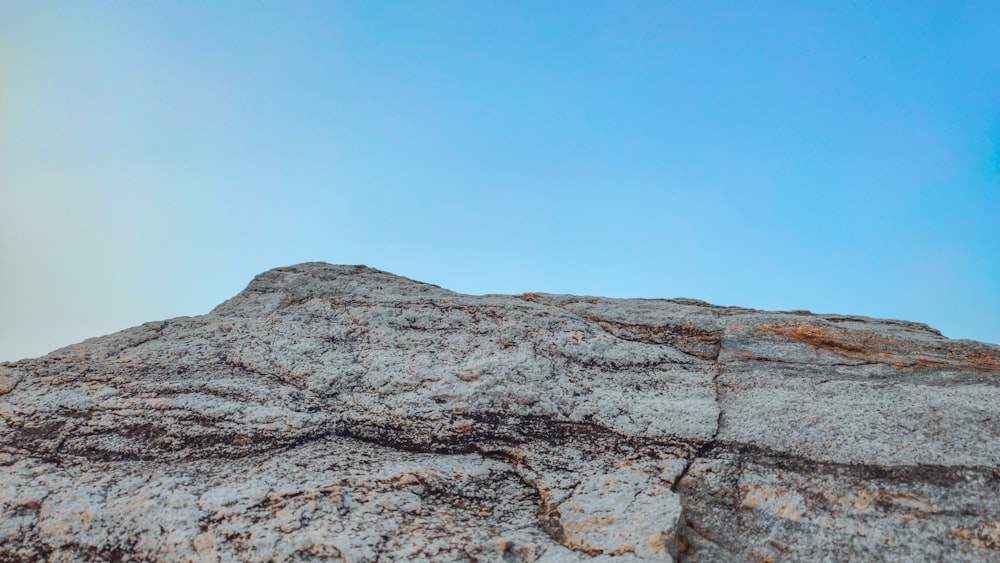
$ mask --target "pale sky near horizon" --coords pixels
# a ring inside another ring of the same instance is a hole
[[[0,0],[0,361],[37,356],[68,344],[153,320],[204,313],[242,289],[260,271],[304,261],[363,264],[466,293],[552,292],[627,297],[691,297],[725,305],[899,318],[927,323],[949,336],[1000,343],[1000,2],[567,2],[37,2]]]

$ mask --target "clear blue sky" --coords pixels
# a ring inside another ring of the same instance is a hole
[[[412,0],[403,2],[0,2],[0,361],[42,354],[63,345],[151,320],[207,312],[265,269],[305,261],[364,264],[468,293],[556,292],[613,296],[684,297],[764,309],[798,309],[907,319],[929,323],[951,337],[1000,342],[1000,2],[936,2],[457,2]]]

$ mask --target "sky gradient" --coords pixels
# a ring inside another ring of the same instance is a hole
[[[55,348],[148,321],[207,312],[266,269],[306,261],[363,264],[467,293],[551,292],[627,297],[692,297],[719,304],[899,318],[927,323],[949,336],[1000,343],[1000,6],[998,2],[491,2],[54,3],[0,1],[0,361],[40,355]]]

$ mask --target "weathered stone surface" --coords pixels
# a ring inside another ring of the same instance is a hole
[[[719,307],[692,300],[627,300],[551,295],[467,296],[363,267],[310,263],[261,273],[244,291],[206,315],[151,323],[55,351],[41,358],[0,365],[0,560],[264,561],[313,559],[581,561],[597,560],[770,561],[913,560],[1000,561],[1000,346],[947,339],[922,324],[864,318]]]

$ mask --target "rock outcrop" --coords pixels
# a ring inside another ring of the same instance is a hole
[[[207,315],[154,322],[58,350],[44,357],[0,365],[0,561],[227,561],[346,560],[679,561],[1000,561],[1000,346],[948,339],[921,323],[722,307],[691,300],[614,299],[543,294],[468,296],[368,268],[310,263],[269,271]]]

